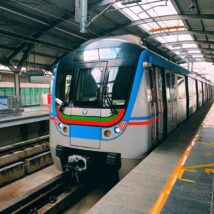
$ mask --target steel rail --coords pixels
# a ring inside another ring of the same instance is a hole
[[[97,180],[99,176],[95,178],[92,174],[86,175],[81,183],[77,183],[74,177],[69,170],[63,173],[48,181],[32,191],[31,192],[15,202],[12,203],[0,210],[0,214],[6,214],[10,213],[14,214],[33,213],[39,213],[39,209],[43,209],[45,205],[48,205],[48,209],[45,208],[43,211],[45,210],[49,213],[53,210],[56,205],[57,207],[59,202],[61,209],[65,210],[68,206],[73,205],[81,198],[85,196],[96,184],[97,186]],[[66,192],[68,193],[66,197],[61,201],[57,202],[57,197],[61,194]],[[53,207],[47,204],[53,204]],[[68,192],[69,189],[69,194]]]
[[[33,210],[39,206],[41,206],[46,203],[47,203],[51,196],[59,194],[65,187],[69,182],[69,179],[66,179],[66,176],[68,176],[68,172],[61,174],[52,179],[38,187],[28,194],[23,197],[12,204],[8,205],[7,207],[0,210],[0,213],[5,214],[11,213],[16,214],[21,213],[19,214],[28,213]]]

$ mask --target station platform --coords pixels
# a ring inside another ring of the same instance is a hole
[[[11,145],[23,141],[35,138],[49,134],[49,118],[50,106],[36,106],[32,107],[28,107],[23,109],[23,111],[17,113],[5,114],[0,114],[0,147]]]
[[[23,108],[23,111],[16,113],[4,114],[0,114],[0,128],[2,128],[19,125],[35,122],[43,121],[44,120],[48,120],[49,118],[50,107],[48,106],[33,106],[35,107],[31,107]]]
[[[213,188],[214,184],[214,134],[214,105],[210,102],[195,114],[175,131],[154,150],[123,179],[95,205],[90,209],[88,213],[93,214],[105,213],[110,214],[120,213],[127,214],[147,214],[145,213],[156,214],[162,213],[167,214],[199,214],[214,213],[214,192]]]

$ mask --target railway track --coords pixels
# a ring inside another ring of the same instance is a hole
[[[34,172],[51,164],[52,162],[51,155],[49,149],[49,135],[46,135],[29,140],[6,146],[0,148],[0,186],[2,186]]]
[[[100,178],[99,176],[95,176],[91,174],[89,175],[85,175],[81,182],[77,183],[75,178],[70,173],[72,172],[65,172],[43,184],[32,191],[28,194],[16,201],[10,204],[2,210],[0,208],[0,213],[5,214],[14,213],[12,214],[34,213],[32,214],[39,213],[60,213],[66,210],[70,206],[75,204],[78,200],[82,198],[87,194],[89,190],[93,189],[97,182]]]

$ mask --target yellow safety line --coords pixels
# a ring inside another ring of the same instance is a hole
[[[163,208],[169,196],[176,181],[178,179],[180,170],[182,170],[182,168],[192,149],[194,144],[195,144],[197,137],[198,139],[198,134],[197,134],[191,143],[185,151],[181,158],[179,160],[176,166],[166,184],[159,196],[157,200],[154,204],[150,211],[150,214],[159,214]]]
[[[194,183],[196,181],[192,180],[183,178],[183,175],[185,171],[192,172],[196,172],[196,170],[189,169],[185,169],[183,166],[182,169],[181,169],[177,178],[177,179],[188,182]]]

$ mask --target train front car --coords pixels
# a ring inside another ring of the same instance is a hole
[[[143,153],[148,150],[147,139],[147,133],[142,133],[142,129],[137,129],[132,126],[127,126],[131,116],[138,90],[139,84],[134,86],[134,82],[140,82],[142,78],[136,77],[136,71],[143,68],[138,62],[143,49],[142,47],[132,42],[118,39],[100,39],[90,41],[82,45],[80,48],[66,56],[59,62],[56,70],[52,100],[52,112],[50,118],[50,143],[52,155],[55,163],[59,169],[64,170],[67,168],[80,172],[86,170],[108,167],[118,170],[121,166],[121,160],[134,159],[141,158]],[[142,108],[140,114],[142,115],[146,108]]]

